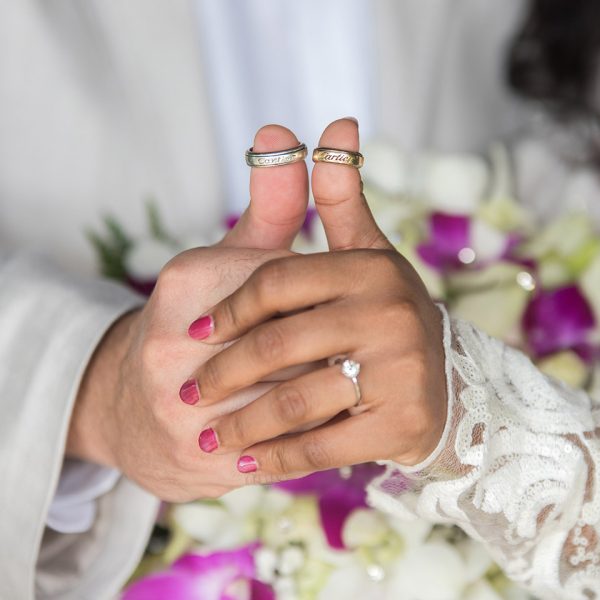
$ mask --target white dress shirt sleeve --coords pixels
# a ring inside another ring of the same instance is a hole
[[[91,463],[72,459],[65,459],[56,492],[49,510],[46,522],[47,526],[58,532],[65,533],[79,533],[87,531],[92,527],[97,514],[97,499],[114,488],[120,476],[119,471]]]
[[[141,298],[113,282],[67,275],[45,260],[17,254],[0,260],[0,515],[0,598],[58,598],[62,600],[113,597],[126,581],[141,557],[151,530],[159,501],[123,476],[116,483],[105,480],[92,467],[77,474],[69,467],[63,471],[64,456],[71,415],[80,383],[90,358],[108,329],[122,315],[141,304]],[[68,533],[53,530],[47,524],[60,522],[60,506],[71,502],[89,522],[91,508],[84,509],[72,492],[78,479],[85,482],[87,498],[102,494],[91,504],[92,524],[84,531]]]

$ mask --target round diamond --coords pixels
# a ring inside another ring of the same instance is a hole
[[[343,375],[349,378],[354,378],[358,376],[360,372],[360,363],[349,359],[347,359],[342,362],[341,368]]]

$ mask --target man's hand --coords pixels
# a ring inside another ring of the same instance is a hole
[[[268,384],[261,384],[234,396],[212,409],[194,410],[180,399],[178,392],[183,381],[221,348],[197,344],[188,334],[189,322],[239,287],[263,262],[288,254],[284,249],[289,246],[303,223],[307,204],[308,184],[306,165],[301,163],[251,172],[251,204],[236,227],[217,247],[187,251],[171,261],[161,272],[154,292],[144,308],[121,318],[104,337],[88,367],[80,389],[71,423],[67,448],[67,455],[118,468],[127,476],[164,500],[179,501],[218,495],[245,482],[235,469],[236,455],[209,457],[198,451],[198,434],[208,421],[249,402],[266,391]],[[299,142],[288,129],[272,125],[260,129],[253,145],[256,151],[280,150],[296,146]]]

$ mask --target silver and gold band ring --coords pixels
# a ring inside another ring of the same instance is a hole
[[[364,165],[364,158],[362,153],[323,147],[314,149],[312,157],[313,162],[323,162],[350,166],[359,169]]]
[[[307,155],[307,148],[305,144],[301,144],[296,147],[286,150],[271,152],[254,152],[252,148],[245,152],[245,159],[248,166],[259,168],[266,168],[286,165],[301,161],[305,159]]]

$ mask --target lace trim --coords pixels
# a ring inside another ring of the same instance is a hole
[[[369,497],[372,504],[404,518],[424,518],[435,522],[459,525],[470,535],[486,544],[491,554],[509,576],[543,598],[600,599],[600,449],[599,408],[585,393],[573,390],[542,375],[527,357],[478,331],[469,324],[449,320],[443,309],[445,331],[444,338],[450,404],[443,438],[434,452],[418,466],[408,468],[389,462],[385,473],[370,486]]]

